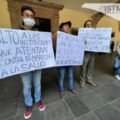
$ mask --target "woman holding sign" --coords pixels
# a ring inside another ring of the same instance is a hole
[[[37,108],[41,111],[45,110],[45,105],[41,100],[41,70],[36,70],[34,71],[33,71],[21,74],[22,83],[23,85],[23,89],[24,101],[26,106],[26,110],[24,114],[24,118],[27,119],[29,119],[31,117],[33,104],[33,99],[31,93],[32,84],[33,82],[34,90],[34,95],[35,101],[37,105]],[[35,12],[32,7],[28,6],[24,6],[21,8],[21,12],[22,24],[20,27],[21,30],[33,30],[33,26],[35,25]]]
[[[70,90],[72,93],[78,93],[75,89],[74,91],[73,84],[73,67],[71,66],[61,66],[59,67],[58,68],[58,75],[59,79],[58,80],[59,92],[59,96],[62,97],[64,96],[64,80],[65,72],[66,72],[68,84],[67,86],[69,91]],[[66,33],[70,33],[71,23],[70,21],[62,23],[61,23],[59,27],[59,30]],[[53,36],[53,42],[54,46],[53,46],[56,50],[56,43],[57,35]]]
[[[80,86],[83,88],[85,84],[85,82],[93,86],[97,86],[96,85],[93,81],[93,76],[94,62],[94,53],[92,52],[87,52],[89,51],[85,52],[84,61],[83,59],[83,64],[80,68]],[[87,28],[92,28],[93,26],[93,22],[91,20],[87,20],[84,24],[84,27]]]

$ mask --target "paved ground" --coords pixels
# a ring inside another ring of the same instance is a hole
[[[85,86],[85,88],[81,89],[77,81],[78,79],[79,81],[79,67],[75,67],[74,73],[75,83],[75,88],[76,88],[81,91],[79,94],[75,95],[70,92],[66,90],[65,91],[65,97],[61,100],[58,95],[58,90],[56,84],[57,77],[57,73],[55,69],[50,69],[46,71],[47,70],[44,71],[42,79],[43,80],[42,84],[42,88],[43,98],[46,104],[46,110],[43,112],[38,111],[34,105],[34,110],[32,116],[29,120],[120,120],[120,81],[118,81],[114,78],[113,71],[113,67],[112,65],[114,56],[110,55],[104,55],[97,55],[96,58],[94,76],[94,80],[97,84],[97,87],[92,87],[88,85]],[[21,82],[19,76],[15,76],[2,80],[0,80],[0,120],[24,120],[23,115],[24,107],[22,99],[22,87]]]

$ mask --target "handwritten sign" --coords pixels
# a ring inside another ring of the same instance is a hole
[[[96,29],[92,28],[80,28],[79,31],[79,36],[83,36],[84,37],[85,45],[85,51],[96,52],[104,52],[106,53],[110,52],[110,42],[111,38],[112,28],[94,28]]]
[[[62,66],[77,65],[82,65],[83,61],[84,53],[84,42],[82,38],[83,37],[80,37],[72,35],[62,32],[58,32],[57,41],[56,59],[56,62],[57,66]]]
[[[40,69],[51,67],[55,65],[55,63],[53,51],[52,46],[51,33],[47,32],[43,32],[29,31],[22,30],[4,29],[0,29],[0,78],[4,78],[10,76],[26,72],[35,70]]]

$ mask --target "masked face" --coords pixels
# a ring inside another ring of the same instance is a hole
[[[35,18],[34,20],[35,17],[33,12],[29,10],[25,10],[23,13],[22,20],[25,26],[28,26],[33,27],[35,24]]]
[[[26,26],[32,26],[32,28],[35,24],[35,20],[30,18],[24,18],[23,21]]]

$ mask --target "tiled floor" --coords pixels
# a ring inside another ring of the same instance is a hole
[[[79,67],[75,67],[74,72],[75,84],[75,88],[79,90],[80,92],[79,94],[75,95],[70,92],[66,89],[65,90],[65,95],[63,99],[60,99],[58,95],[58,91],[56,82],[57,80],[57,72],[55,69],[51,69],[45,70],[44,71],[42,78],[43,82],[42,83],[42,90],[43,100],[45,101],[46,105],[46,109],[43,113],[37,110],[35,104],[34,106],[34,110],[32,116],[29,120],[120,120],[120,81],[119,81],[114,78],[113,69],[113,61],[114,55],[109,55],[103,54],[101,55],[96,55],[96,58],[94,74],[94,81],[96,82],[97,86],[98,87],[92,87],[88,85],[87,85],[82,89],[81,89],[77,80],[79,80]],[[24,120],[23,116],[24,108],[23,100],[22,95],[22,85],[19,76],[13,76],[15,77],[10,77],[3,80],[0,80],[0,120]]]

